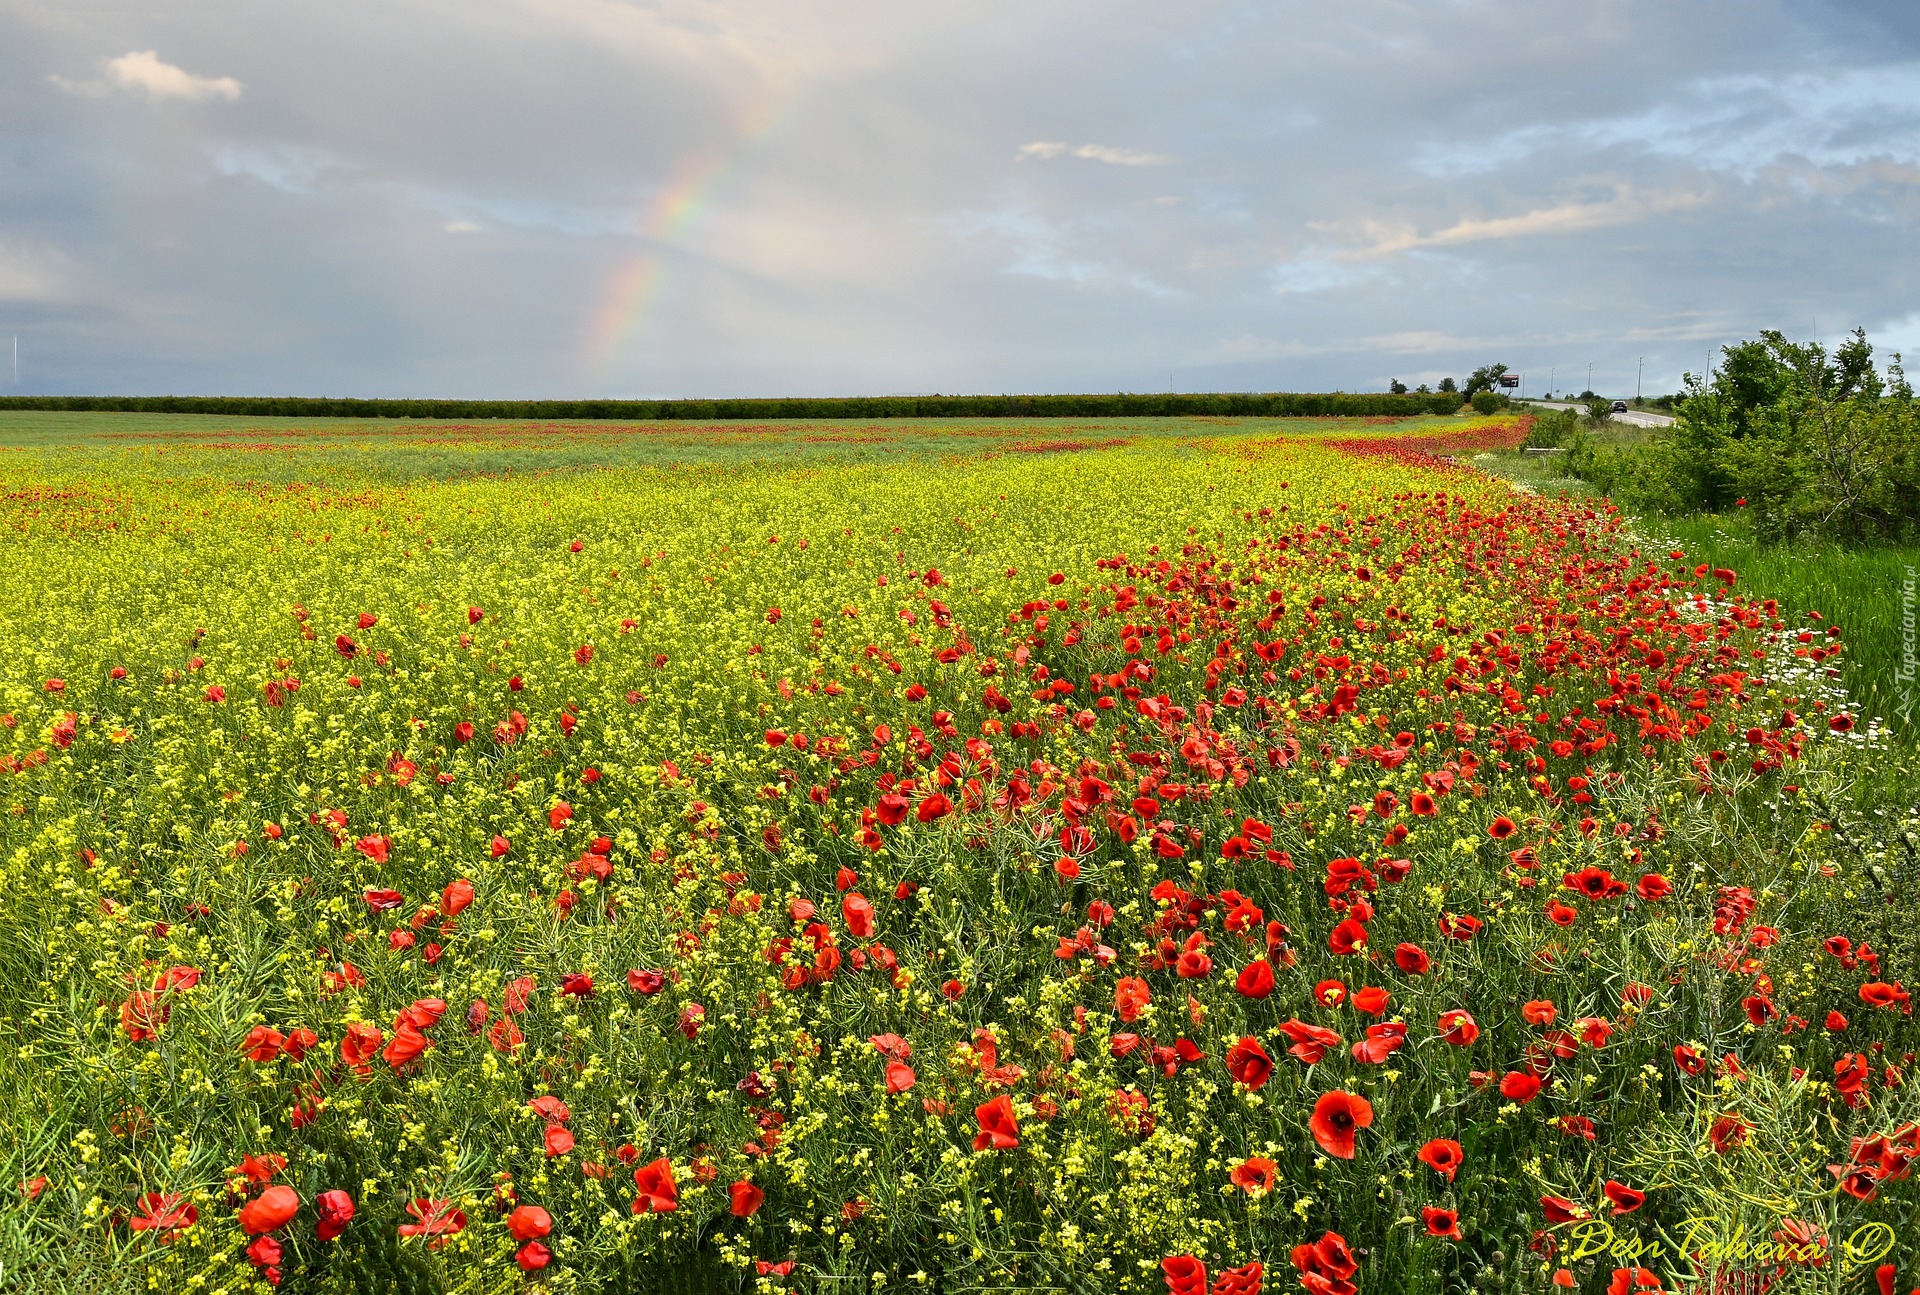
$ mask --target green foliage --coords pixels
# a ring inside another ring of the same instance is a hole
[[[1608,451],[1594,443],[1569,456],[1569,470],[1639,510],[1678,515],[1746,509],[1756,536],[1767,543],[1803,536],[1853,545],[1899,540],[1920,530],[1920,416],[1897,356],[1881,375],[1863,331],[1857,331],[1830,355],[1816,343],[1795,344],[1771,329],[1757,340],[1725,348],[1725,363],[1708,379],[1691,377],[1672,429],[1647,445]],[[1605,423],[1604,402],[1589,404],[1595,426]]]
[[[1068,395],[941,396],[679,400],[544,400],[514,401],[273,397],[161,397],[37,396],[0,398],[0,410],[218,414],[297,417],[555,420],[716,420],[1187,416],[1360,416],[1452,414],[1459,402],[1444,397],[1378,393],[1117,393]],[[1505,366],[1492,366],[1494,379]]]
[[[1492,391],[1497,385],[1500,377],[1507,372],[1508,366],[1501,364],[1489,364],[1476,369],[1469,377],[1462,393],[1471,399],[1476,394],[1483,391]]]
[[[1490,415],[1498,411],[1505,403],[1504,398],[1491,390],[1479,390],[1472,395],[1469,402],[1475,412],[1484,415]]]
[[[1534,426],[1523,445],[1528,448],[1565,448],[1578,432],[1578,417],[1573,410],[1542,410],[1535,414]]]

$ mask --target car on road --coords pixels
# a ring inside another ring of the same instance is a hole
[[[1629,408],[1627,402],[1620,400],[1614,400],[1611,405],[1611,412],[1616,413],[1627,413]]]

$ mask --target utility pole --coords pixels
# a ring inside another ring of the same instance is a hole
[[[1592,383],[1592,374],[1593,364],[1589,361],[1588,370],[1588,381],[1585,389],[1590,392],[1593,390]]]
[[[1636,381],[1636,395],[1635,400],[1637,404],[1641,399],[1641,376],[1643,372],[1644,361],[1644,357],[1640,357],[1637,364]]]

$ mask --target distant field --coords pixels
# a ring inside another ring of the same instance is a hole
[[[439,422],[424,420],[269,418],[182,414],[26,412],[0,410],[0,450],[29,451],[79,469],[90,463],[146,464],[158,469],[285,480],[305,474],[344,472],[372,480],[709,464],[881,463],[901,459],[996,453],[1052,453],[1105,448],[1131,441],[1173,442],[1262,435],[1337,437],[1394,429],[1395,434],[1422,434],[1512,421],[1461,416],[1314,418],[1251,417],[815,420],[780,422]]]

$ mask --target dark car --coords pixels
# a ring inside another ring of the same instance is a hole
[[[1626,401],[1620,400],[1614,400],[1611,405],[1611,412],[1618,413],[1628,412],[1629,407]]]

